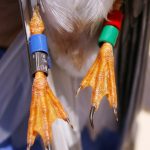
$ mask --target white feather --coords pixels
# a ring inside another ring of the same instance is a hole
[[[62,29],[69,32],[73,32],[75,29],[74,30],[74,25],[78,26],[78,24],[86,26],[86,25],[95,23],[96,22],[100,19],[108,17],[107,16],[108,11],[111,9],[114,0],[42,0],[43,6],[45,13],[47,16],[48,22],[55,28],[59,30],[60,29]]]
[[[111,8],[113,4],[114,0],[41,0],[43,16],[46,26],[47,33],[49,41],[49,45],[51,52],[53,58],[58,65],[69,73],[74,76],[84,76],[87,71],[93,62],[96,56],[98,50],[97,41],[98,37],[98,33],[97,28],[98,30],[101,20],[107,17],[107,15]]]

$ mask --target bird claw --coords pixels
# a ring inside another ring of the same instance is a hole
[[[117,123],[119,119],[118,118],[117,108],[114,107],[114,113]]]
[[[52,147],[49,143],[45,148],[45,150],[52,150]]]
[[[93,121],[94,115],[96,108],[97,107],[93,106],[91,108],[89,117],[91,126],[94,130],[94,125]]]
[[[67,117],[66,121],[73,130],[74,130],[74,128],[72,124],[71,123],[70,119],[68,118]]]
[[[77,97],[81,89],[81,87],[79,87],[76,93],[76,95]]]
[[[31,149],[31,145],[29,143],[27,146],[27,150],[30,150]]]

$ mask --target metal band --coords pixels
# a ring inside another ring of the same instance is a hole
[[[47,75],[48,73],[48,60],[47,62],[48,55],[44,52],[36,52],[32,54],[31,57],[32,68],[32,72],[33,76],[36,72],[40,71],[43,72]]]

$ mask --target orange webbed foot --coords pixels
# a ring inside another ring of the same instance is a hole
[[[95,112],[98,108],[103,97],[106,96],[109,102],[110,106],[114,108],[114,111],[116,115],[117,103],[116,85],[115,81],[114,62],[113,50],[112,45],[108,43],[104,43],[101,47],[97,57],[94,63],[83,80],[82,81],[80,85],[80,87],[77,93],[78,94],[80,90],[80,89],[84,89],[86,87],[92,87],[92,96],[91,101],[92,99],[92,105],[90,113],[90,119],[91,125],[93,128],[93,116]]]
[[[52,123],[57,119],[62,119],[67,122],[70,123],[68,117],[61,104],[54,95],[52,91],[49,87],[47,81],[46,76],[45,74],[41,72],[37,72],[35,75],[35,76],[32,88],[32,97],[30,111],[30,116],[28,126],[28,132],[27,139],[28,147],[31,147],[34,143],[36,136],[39,135],[42,139],[45,146],[46,147],[48,147],[50,144],[52,140]]]

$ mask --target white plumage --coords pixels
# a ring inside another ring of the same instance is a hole
[[[51,52],[52,57],[59,66],[73,76],[78,77],[83,77],[86,73],[96,57],[98,48],[97,43],[99,32],[100,22],[105,18],[106,18],[108,13],[112,7],[114,0],[42,0],[41,3],[44,21],[45,21],[47,33],[49,40],[49,45]]]
[[[96,27],[96,24],[99,20],[107,17],[107,14],[108,12],[111,8],[114,0],[42,0],[42,2],[45,13],[46,14],[49,25],[52,25],[55,29],[60,30],[58,31],[64,30],[68,32],[72,33],[76,30],[82,32],[81,28],[82,29],[84,30],[88,25],[88,28],[91,28],[91,24],[95,24]]]

